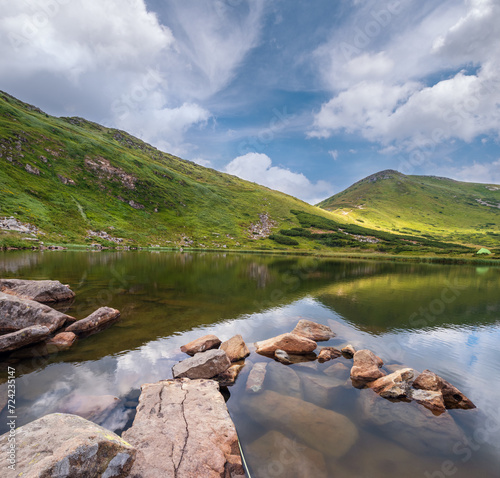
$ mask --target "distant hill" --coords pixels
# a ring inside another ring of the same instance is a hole
[[[393,170],[386,170],[367,177],[341,192],[321,202],[318,206],[333,213],[339,219],[366,227],[405,234],[431,236],[440,240],[496,247],[500,245],[500,185],[461,182],[441,177],[405,175]]]

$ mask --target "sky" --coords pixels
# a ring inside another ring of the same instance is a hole
[[[359,179],[385,169],[395,169],[403,173],[445,176],[459,180],[500,184],[500,0],[256,0],[0,0],[0,89],[55,116],[79,116],[104,125],[125,130],[160,149],[192,161],[290,194],[313,204],[344,189]]]

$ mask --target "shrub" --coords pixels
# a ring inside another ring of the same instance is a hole
[[[293,245],[291,246],[299,245],[299,244],[296,240],[291,238],[292,237],[285,236],[281,234],[273,234],[269,236],[269,239],[273,240],[279,244],[288,245]]]

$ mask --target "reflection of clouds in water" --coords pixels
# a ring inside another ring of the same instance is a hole
[[[41,256],[39,253],[33,253],[29,254],[24,254],[20,255],[14,254],[4,254],[0,255],[0,273],[8,272],[12,273],[16,273],[20,270],[26,268],[31,270],[35,268],[33,267],[38,264]]]

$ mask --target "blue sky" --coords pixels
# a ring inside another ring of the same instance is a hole
[[[495,0],[335,0],[296,1],[292,0],[27,0],[0,0],[0,88],[57,116],[80,116],[106,125],[123,129],[172,154],[278,189],[313,203],[334,194],[371,173],[390,168],[409,174],[439,175],[467,181],[500,183],[500,34],[500,3]]]

